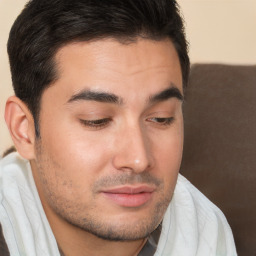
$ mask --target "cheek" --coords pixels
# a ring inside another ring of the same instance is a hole
[[[81,128],[77,129],[76,127],[59,122],[58,125],[45,125],[42,130],[41,137],[45,155],[46,153],[54,168],[57,168],[65,177],[70,179],[74,183],[79,184],[86,179],[87,180],[92,180],[99,172],[103,170],[108,163],[108,159],[110,158],[110,152],[106,137],[99,136],[95,133],[87,133]]]
[[[163,164],[168,163],[174,163],[171,165],[175,165],[180,163],[181,162],[183,147],[184,134],[183,127],[183,122],[182,117],[175,125],[174,127],[173,127],[165,133],[163,133],[158,136],[154,138],[155,152],[155,153],[158,157],[162,159],[161,163]]]
[[[183,146],[183,126],[181,121],[176,130],[171,130],[169,134],[158,138],[154,151],[154,155],[157,163],[156,170],[156,175],[161,175],[166,184],[168,183],[169,185],[168,187],[172,186],[173,187],[175,186],[177,177],[179,171],[182,158]]]
[[[163,170],[164,174],[167,176],[173,176],[177,175],[178,172],[180,167],[182,156],[182,143],[179,141],[171,141],[168,143],[162,144],[162,146],[160,150],[159,149],[155,155],[156,159],[157,157],[157,162],[159,166],[159,170]]]

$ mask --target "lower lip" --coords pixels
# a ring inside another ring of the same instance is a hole
[[[118,205],[124,207],[138,207],[143,205],[149,201],[152,197],[152,193],[146,192],[144,193],[132,194],[128,194],[110,193],[104,193],[105,196]]]

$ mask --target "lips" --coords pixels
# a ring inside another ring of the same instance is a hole
[[[113,203],[123,207],[139,207],[146,204],[152,197],[155,190],[155,187],[150,186],[146,185],[141,185],[143,186],[125,186],[106,190],[102,192],[105,197]]]

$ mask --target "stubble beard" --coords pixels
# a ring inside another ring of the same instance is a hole
[[[165,202],[158,203],[155,207],[154,211],[151,216],[139,220],[135,223],[131,223],[128,218],[124,223],[124,219],[121,223],[114,223],[104,219],[103,221],[101,217],[96,217],[88,214],[84,212],[83,216],[77,212],[69,212],[66,210],[70,207],[56,207],[56,203],[52,205],[53,209],[59,216],[70,224],[84,231],[104,240],[113,241],[125,242],[126,241],[134,241],[146,238],[157,228],[162,221],[165,212],[168,206],[170,200],[165,200]]]
[[[56,186],[47,179],[44,170],[52,170],[55,168],[60,168],[52,160],[43,153],[43,148],[39,142],[37,145],[37,172],[39,173],[41,182],[43,184],[44,196],[52,211],[60,218],[68,223],[101,239],[111,241],[134,241],[146,238],[158,227],[162,220],[165,212],[171,200],[173,192],[172,189],[166,196],[162,193],[152,211],[148,216],[133,223],[130,223],[128,219],[124,220],[120,223],[107,220],[107,218],[104,218],[104,213],[100,216],[96,216],[93,214],[89,214],[94,212],[94,206],[87,206],[87,208],[81,204],[79,204],[79,198],[76,200],[69,200],[58,191],[56,192]],[[144,176],[140,174],[136,179],[149,180],[155,179],[146,174]],[[120,183],[124,183],[129,177],[125,176]],[[160,184],[158,184],[159,188],[163,190]],[[112,178],[108,176],[109,180]]]

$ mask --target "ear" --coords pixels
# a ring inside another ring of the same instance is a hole
[[[7,124],[9,131],[16,148],[20,155],[26,159],[30,160],[34,159],[35,154],[34,149],[35,137],[34,120],[32,115],[25,103],[21,101],[18,97],[12,96],[6,101],[5,116],[5,120]]]

